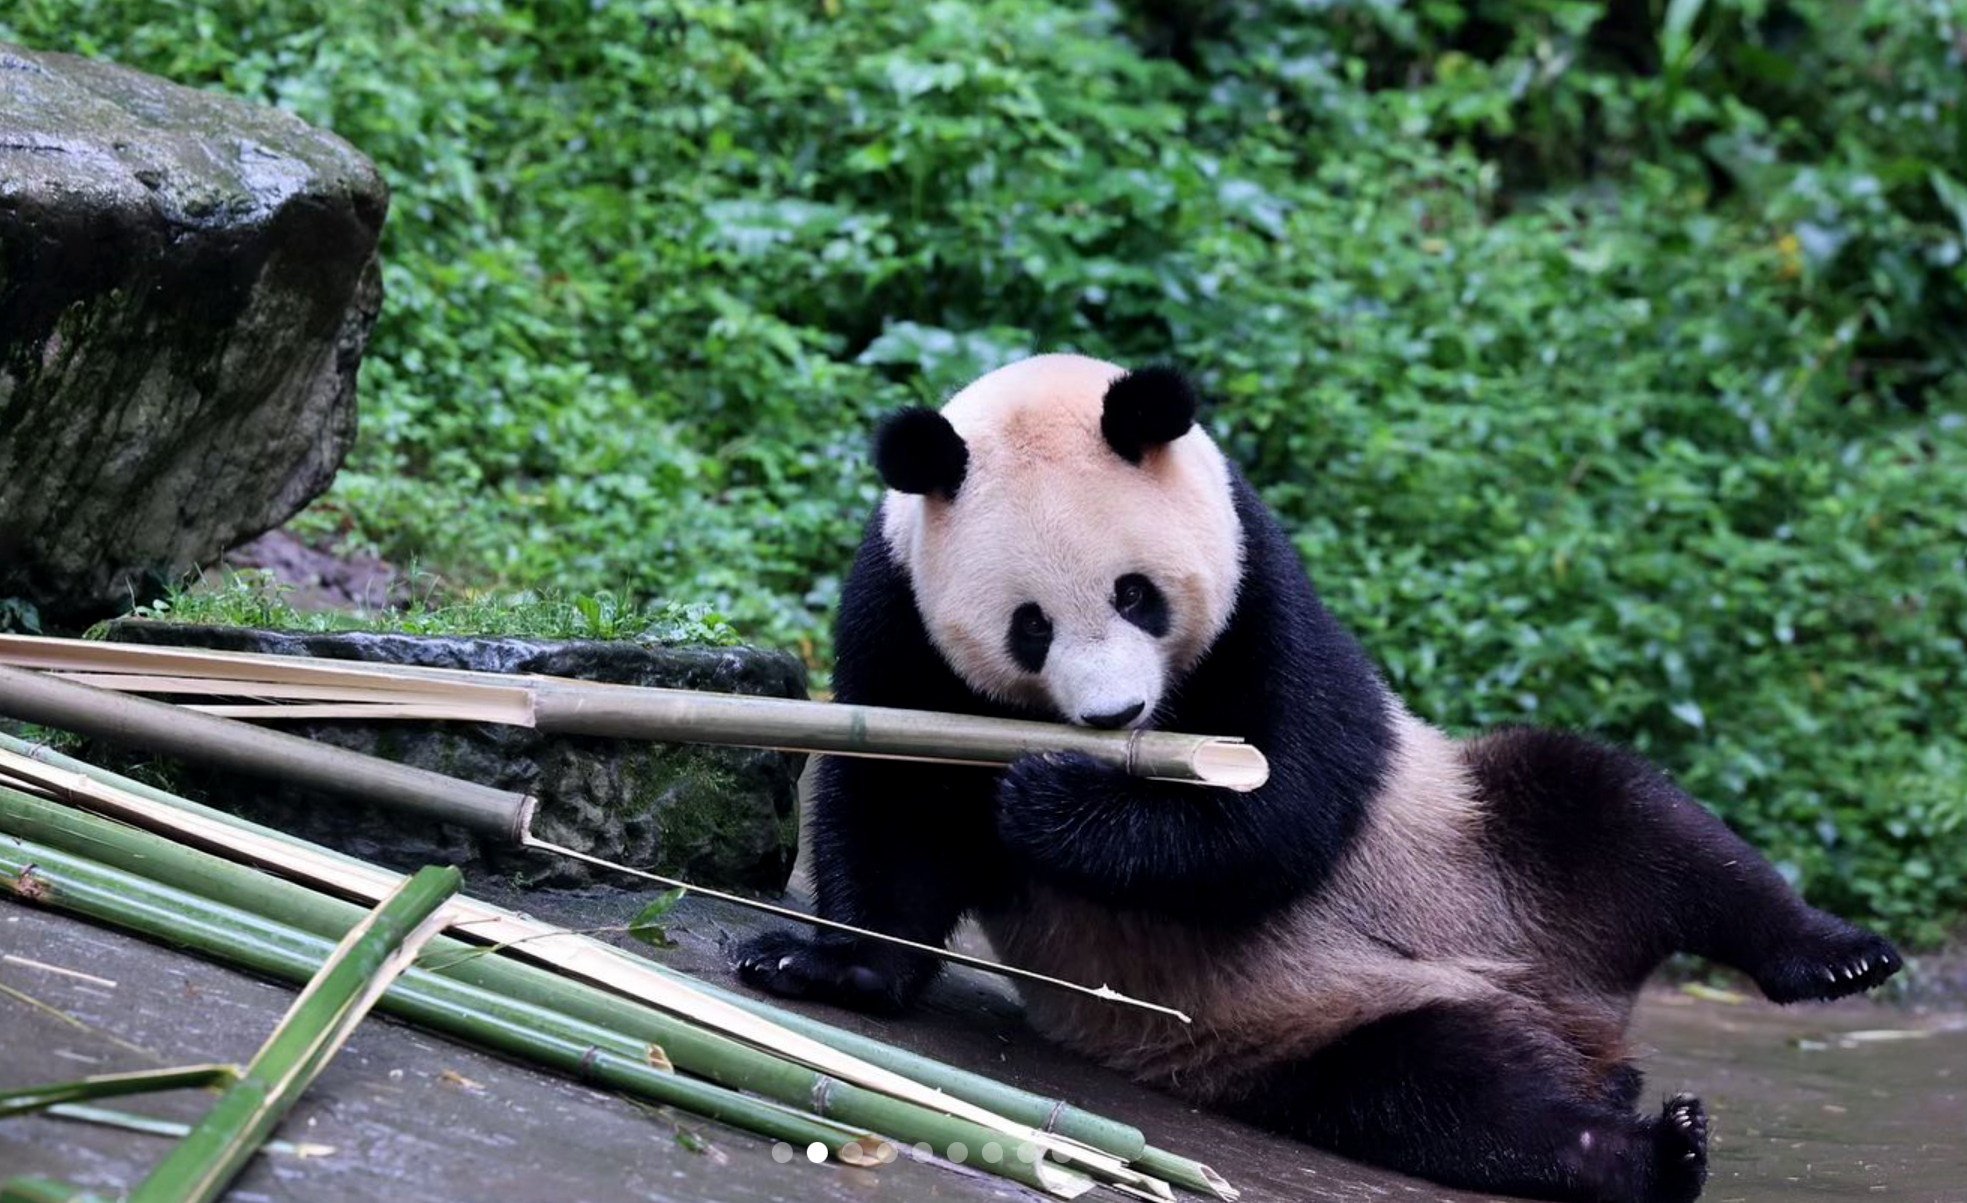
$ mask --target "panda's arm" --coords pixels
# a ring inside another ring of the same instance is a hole
[[[935,946],[942,945],[964,913],[983,900],[1003,874],[991,820],[996,775],[985,769],[829,756],[816,764],[806,808],[806,837],[817,911],[823,917]],[[836,632],[835,695],[843,702],[947,710],[966,710],[975,704],[934,651],[917,615],[908,583],[887,554],[876,513],[844,592]],[[934,977],[941,961],[894,945],[821,929],[815,933],[771,931],[745,944],[737,964],[747,981],[782,995],[819,998],[847,1005],[889,1007],[904,1005]]]

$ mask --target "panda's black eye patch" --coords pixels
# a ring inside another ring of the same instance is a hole
[[[1165,636],[1170,628],[1169,608],[1165,597],[1149,578],[1142,574],[1130,573],[1116,579],[1112,605],[1122,617],[1156,638]]]
[[[1025,602],[1013,612],[1007,642],[1009,652],[1018,665],[1027,671],[1036,673],[1043,667],[1053,638],[1053,626],[1041,607],[1035,602]]]

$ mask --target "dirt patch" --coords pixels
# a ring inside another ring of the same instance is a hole
[[[206,583],[213,584],[224,569],[265,570],[292,592],[285,599],[297,610],[308,612],[359,610],[373,611],[399,605],[407,600],[408,579],[400,569],[376,557],[315,548],[286,530],[276,530],[226,552],[219,564],[204,573]]]

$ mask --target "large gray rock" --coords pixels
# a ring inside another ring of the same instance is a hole
[[[476,782],[535,795],[540,801],[533,828],[541,838],[617,861],[687,878],[697,884],[778,892],[786,882],[796,842],[793,808],[803,756],[768,751],[546,735],[524,728],[484,724],[398,722],[288,724],[281,729]],[[806,673],[797,659],[785,653],[745,648],[670,647],[637,643],[445,638],[382,634],[302,635],[126,620],[111,624],[108,637],[117,641],[516,673],[537,673],[605,682],[796,698],[807,697]],[[172,765],[159,766],[169,784],[249,817],[372,860],[406,869],[436,861],[498,872],[520,885],[624,884],[621,876],[594,872],[575,861],[507,849],[468,832],[343,799],[261,781]],[[91,748],[91,758],[130,760]]]
[[[229,547],[284,522],[329,485],[355,436],[355,375],[382,297],[375,250],[387,208],[387,190],[372,165],[343,141],[284,112],[181,86],[109,64],[0,44],[0,597],[28,597],[59,622],[82,622],[126,606],[146,572],[175,578]]]

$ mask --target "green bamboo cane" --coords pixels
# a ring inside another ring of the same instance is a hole
[[[988,1108],[1024,1124],[1074,1139],[1129,1161],[1140,1155],[1147,1143],[1138,1128],[1009,1085],[825,1023],[657,965],[659,971],[749,1011],[877,1065],[935,1085],[952,1096]],[[239,823],[236,819],[59,753],[0,734],[0,746],[169,804],[185,806]],[[281,915],[284,921],[319,934],[339,934],[359,909],[309,890],[305,893],[328,904],[325,909],[309,904]],[[228,880],[241,880],[217,867],[232,863],[210,857],[211,878],[197,873],[171,883],[255,911],[262,906],[259,896],[250,892],[212,893]],[[541,983],[572,984],[542,969],[535,974]],[[434,947],[449,947],[447,940]]]
[[[174,1068],[92,1076],[71,1082],[40,1085],[0,1091],[0,1118],[36,1111],[66,1103],[180,1089],[230,1085],[239,1079],[239,1067],[227,1064],[200,1064]]]
[[[130,1203],[205,1203],[218,1197],[328,1063],[393,979],[412,962],[420,946],[442,928],[441,908],[462,886],[462,875],[453,867],[431,866],[418,871],[354,928],[326,959],[237,1082],[227,1089],[202,1122],[129,1194]]]
[[[879,1140],[856,1128],[651,1067],[649,1044],[417,969],[403,976],[383,999],[384,1008],[419,1023],[631,1093],[678,1106],[801,1146],[818,1142],[847,1161],[864,1164],[884,1159]],[[0,888],[23,889],[41,902],[122,926],[273,976],[302,981],[327,947],[327,940],[13,835],[0,836]],[[879,1130],[906,1142],[946,1148],[957,1142],[976,1150],[1004,1139],[978,1125],[875,1094],[875,1111],[892,1124]],[[838,1096],[853,1089],[740,1043],[727,1042],[733,1063],[712,1067],[724,1077],[781,1076],[788,1069],[816,1082],[804,1099],[835,1103],[827,1108],[845,1117],[870,1108],[837,1106]],[[1091,1188],[1092,1178],[1051,1162],[1019,1159],[1014,1151],[992,1169],[1030,1186],[1069,1198]],[[81,828],[102,823],[98,851],[125,835],[158,838],[81,812],[70,812]],[[0,789],[0,828],[24,827],[10,809],[22,802],[44,808],[55,805]],[[289,885],[266,877],[269,887]]]
[[[1210,1194],[1231,1203],[1240,1198],[1240,1191],[1208,1165],[1150,1146],[1133,1163],[1136,1168],[1155,1177],[1196,1192]]]
[[[1138,1129],[798,1014],[655,964],[656,970],[809,1036],[1035,1127],[1065,1135],[1131,1161],[1151,1175],[1226,1199],[1235,1199],[1237,1190],[1207,1165],[1147,1146]],[[143,860],[144,869],[179,887],[248,908],[264,910],[285,922],[320,935],[338,936],[361,909],[310,889],[288,883],[141,831],[155,850]],[[536,966],[503,958],[487,958],[475,947],[440,937],[428,959],[441,965],[459,958],[442,972],[484,984],[497,993],[526,999],[539,995],[549,1007],[573,1006],[603,1024],[616,1022],[624,1011],[644,1018],[652,1012],[641,1004],[566,979]],[[225,815],[82,761],[0,734],[0,746],[153,798],[221,817]],[[36,835],[59,842],[83,837],[63,831],[59,824]],[[50,815],[75,815],[66,808],[54,808]],[[98,850],[84,845],[76,850],[86,855]]]
[[[679,1066],[733,1088],[750,1090],[799,1107],[822,1098],[827,1116],[911,1143],[950,1144],[1005,1144],[1005,1138],[984,1128],[875,1091],[843,1082],[780,1057],[762,1061],[740,1055],[751,1046],[662,1012],[567,979],[544,969],[462,947],[457,977],[480,985],[487,974],[496,993],[514,994],[507,984],[522,979],[539,996],[552,998],[551,1005],[603,1026],[615,1026],[665,1048]],[[0,735],[0,747],[190,812],[355,865],[361,862],[215,809],[179,797],[41,747]],[[241,867],[151,835],[158,858],[200,857],[215,876]],[[239,886],[250,907],[260,908],[259,891],[283,884],[249,869],[254,886]],[[194,873],[187,888],[206,890]],[[36,801],[16,793],[16,806]],[[56,811],[79,815],[87,813],[57,806]],[[1165,1193],[1164,1183],[1145,1183]],[[154,865],[144,864],[143,872],[157,871]]]
[[[816,1141],[836,1152],[858,1139],[872,1156],[877,1142],[871,1135],[657,1068],[666,1058],[650,1045],[414,969],[395,982],[380,1004],[386,1011],[512,1055],[541,1061],[576,1076],[588,1077],[666,1105],[673,1105],[804,1147]],[[242,967],[292,981],[307,981],[333,946],[333,941],[88,860],[56,847],[0,835],[0,874],[25,875],[36,901],[136,931]],[[0,826],[12,826],[7,791],[0,789]]]

